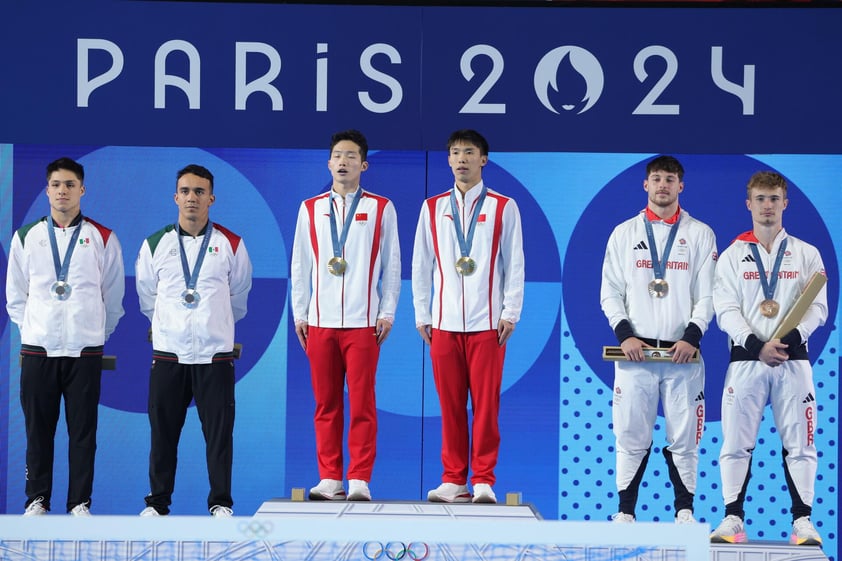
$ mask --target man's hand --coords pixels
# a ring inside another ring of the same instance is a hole
[[[789,347],[787,344],[781,343],[780,339],[774,339],[764,344],[759,354],[759,360],[770,367],[778,367],[790,357],[784,350]]]
[[[672,353],[672,362],[679,364],[686,364],[692,359],[697,350],[693,345],[683,340],[679,340],[667,351]]]
[[[635,337],[630,337],[621,342],[621,349],[626,359],[632,362],[642,362],[645,358],[643,350],[645,348],[651,348],[650,346],[639,339]]]
[[[392,327],[392,323],[388,320],[384,319],[378,319],[376,325],[376,329],[375,334],[377,338],[377,344],[380,345],[385,341]]]
[[[501,319],[498,323],[497,331],[498,335],[498,344],[502,347],[507,341],[512,334],[515,328],[515,324],[511,322]]]
[[[427,345],[431,345],[431,325],[427,324],[428,325],[417,325],[417,329],[421,337]]]
[[[306,352],[307,343],[306,342],[308,335],[308,324],[305,322],[296,322],[295,327],[295,331],[301,346],[304,351]]]

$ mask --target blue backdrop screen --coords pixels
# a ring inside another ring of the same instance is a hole
[[[611,403],[613,366],[601,359],[602,346],[615,343],[599,305],[600,268],[610,229],[645,206],[644,164],[659,152],[675,154],[687,169],[681,205],[714,228],[720,252],[752,223],[744,203],[747,178],[758,169],[777,169],[790,183],[785,227],[820,248],[827,270],[830,317],[809,341],[820,411],[816,439],[821,454],[813,516],[831,552],[836,550],[838,465],[839,269],[842,233],[839,179],[842,175],[840,36],[842,11],[813,9],[567,9],[316,6],[97,1],[71,11],[47,35],[37,6],[16,2],[0,9],[3,21],[15,21],[0,36],[4,73],[13,87],[0,88],[0,262],[5,272],[13,230],[46,214],[44,165],[62,155],[86,165],[85,214],[114,229],[123,247],[127,280],[124,316],[105,351],[118,356],[118,369],[104,372],[93,511],[131,515],[143,509],[150,433],[145,410],[151,351],[134,286],[134,262],[143,238],[176,219],[175,172],[188,163],[204,164],[217,176],[212,219],[243,236],[254,264],[254,287],[236,338],[244,347],[237,369],[234,483],[235,511],[250,515],[264,501],[317,482],[309,366],[294,334],[288,303],[289,260],[298,204],[329,187],[328,148],[330,133],[354,126],[367,134],[372,149],[362,187],[391,198],[397,207],[404,279],[395,327],[381,354],[377,383],[378,450],[371,491],[379,499],[421,500],[440,480],[440,415],[427,352],[414,327],[410,278],[413,235],[423,199],[453,186],[443,146],[452,129],[472,127],[486,134],[493,150],[483,177],[489,186],[516,199],[523,215],[527,281],[523,317],[508,347],[503,387],[497,493],[518,492],[549,519],[606,520],[616,509]],[[0,512],[20,512],[24,501],[24,433],[19,401],[18,332],[0,310]],[[714,323],[703,340],[708,406],[696,506],[697,517],[715,524],[723,514],[717,462],[721,438],[719,403],[728,354],[725,336]],[[768,413],[761,426],[747,508],[754,537],[783,540],[789,531],[788,502],[777,434]],[[207,483],[203,441],[193,409],[182,437],[173,513],[204,514]],[[655,453],[646,474],[637,516],[643,520],[672,520],[672,494],[662,456]],[[67,488],[66,438],[59,427],[54,505]],[[664,445],[663,418],[658,417],[654,453]]]

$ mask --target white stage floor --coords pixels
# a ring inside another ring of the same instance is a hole
[[[220,520],[205,516],[174,516],[150,518],[96,515],[86,519],[54,514],[40,517],[0,516],[0,561],[10,561],[422,561],[823,561],[827,559],[819,547],[797,547],[771,542],[730,545],[710,545],[708,524],[682,525],[640,522],[633,524],[545,520],[529,505],[441,504],[397,501],[368,503],[292,501],[274,498],[263,503],[253,517],[241,516]]]

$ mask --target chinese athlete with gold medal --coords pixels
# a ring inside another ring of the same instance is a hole
[[[371,501],[370,483],[376,454],[377,420],[375,381],[380,349],[391,329],[401,286],[401,270],[396,211],[391,200],[364,189],[360,184],[361,174],[368,169],[368,142],[358,130],[345,130],[332,135],[328,165],[332,179],[330,190],[302,202],[298,213],[291,263],[291,299],[296,335],[309,360],[315,403],[314,421],[319,482],[309,490],[309,500],[336,500]],[[348,455],[346,468],[343,446],[344,416],[344,387],[347,381],[350,410],[347,444]]]

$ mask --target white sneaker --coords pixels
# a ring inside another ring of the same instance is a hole
[[[71,516],[80,517],[90,517],[91,515],[89,508],[86,504],[82,503],[75,506],[69,513]]]
[[[466,485],[459,485],[452,483],[443,483],[435,489],[429,491],[427,497],[428,501],[439,503],[466,503],[471,501],[471,494],[469,493]]]
[[[489,484],[482,483],[478,483],[473,486],[473,494],[472,503],[478,503],[493,504],[497,502],[496,496],[492,488]]]
[[[634,523],[636,519],[635,519],[634,515],[621,512],[619,512],[612,515],[612,522],[617,523]]]
[[[822,545],[822,539],[813,525],[808,516],[804,516],[797,519],[793,522],[793,527],[792,534],[790,538],[790,543],[794,545]]]
[[[145,517],[155,517],[162,516],[153,506],[148,506],[140,512],[138,516]]]
[[[216,505],[208,509],[212,517],[223,518],[231,518],[233,515],[233,510],[229,507],[224,506],[220,505]]]
[[[727,515],[721,522],[717,528],[710,534],[710,541],[713,543],[747,543],[747,536],[745,532],[744,524],[742,519],[735,515]]]
[[[698,522],[693,515],[693,512],[689,509],[682,509],[677,512],[675,519],[675,524],[695,524]]]
[[[27,506],[22,516],[36,516],[43,515],[47,514],[47,509],[43,505],[44,497],[37,497]]]
[[[365,480],[352,479],[348,481],[349,485],[347,500],[349,501],[371,501],[371,495],[368,484]]]
[[[309,500],[346,500],[346,493],[343,487],[342,481],[331,479],[322,479],[317,486],[310,489],[309,494]]]

